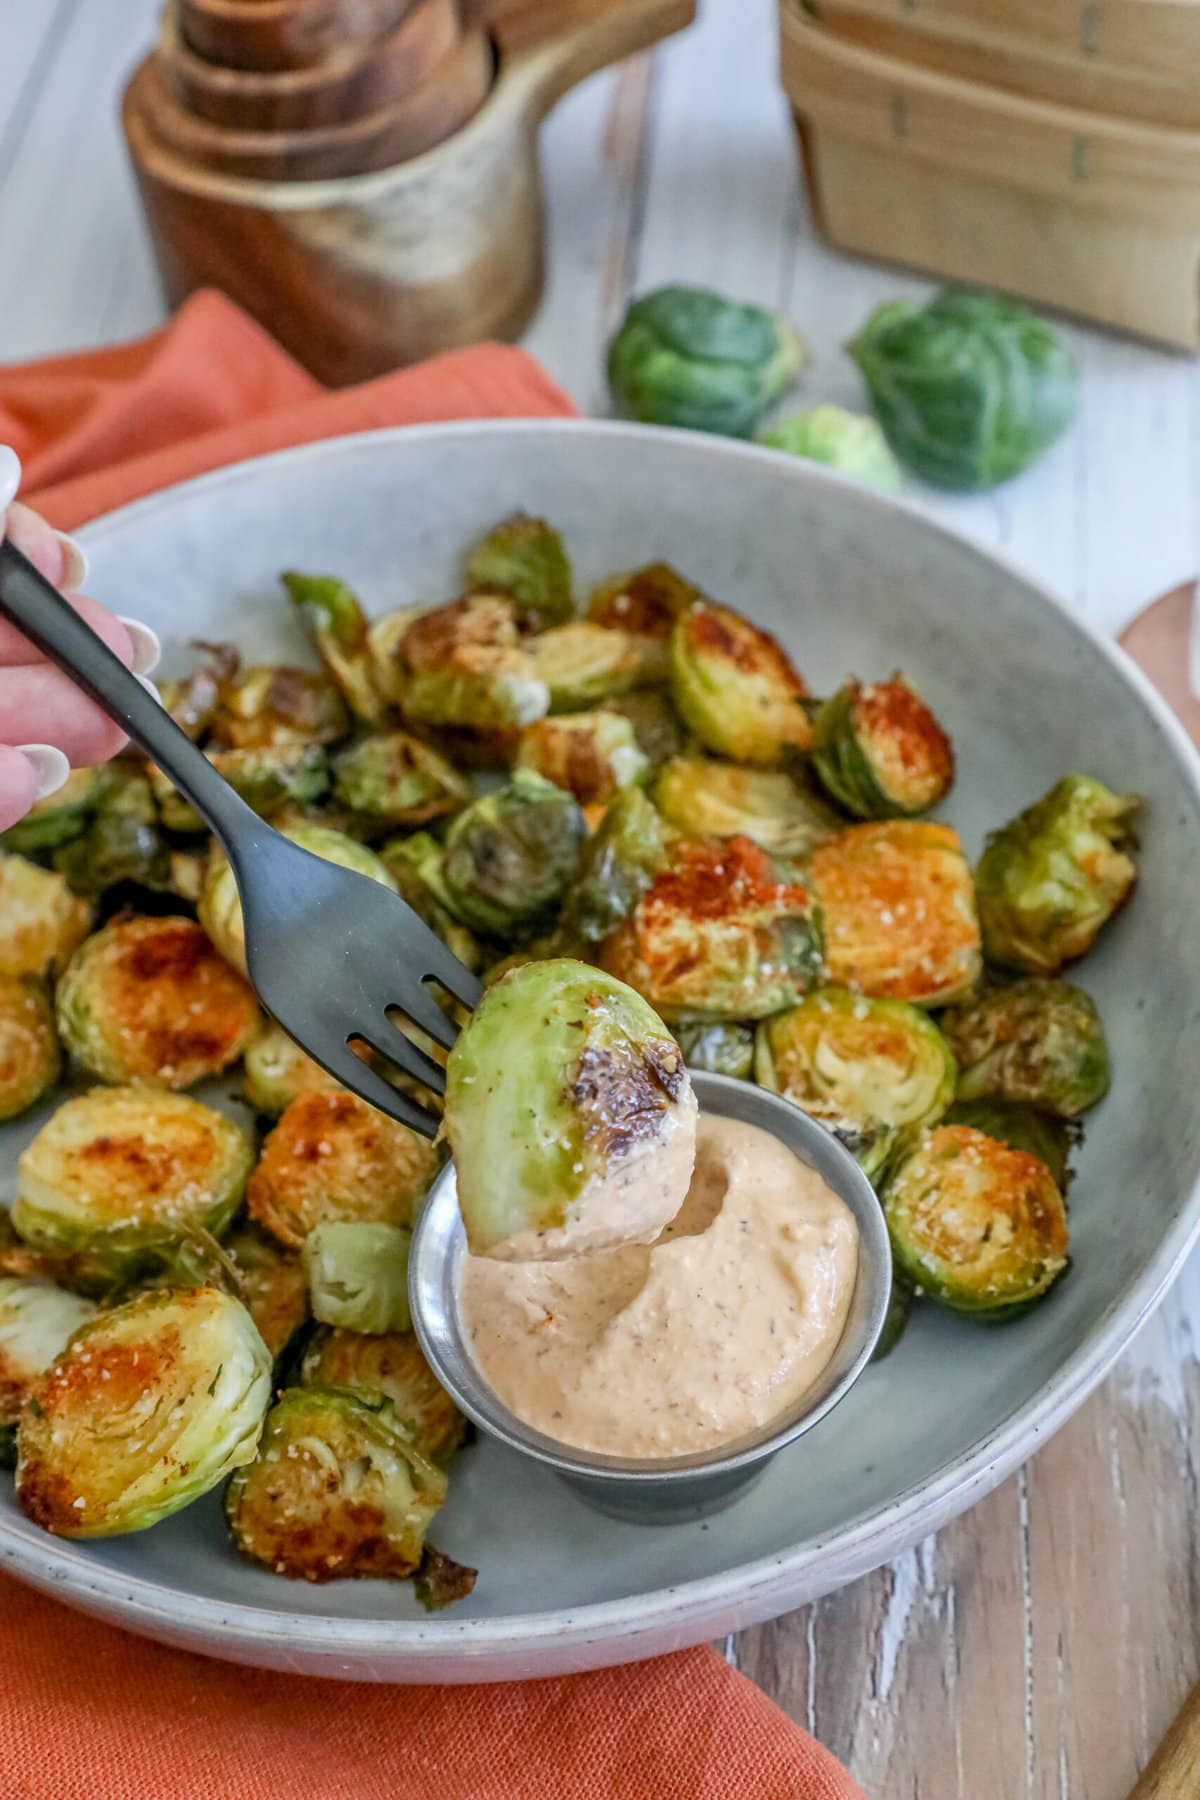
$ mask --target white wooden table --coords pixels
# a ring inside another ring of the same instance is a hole
[[[849,1764],[873,1800],[1121,1800],[1200,1668],[1200,1552],[1193,1527],[1200,1456],[1200,1381],[1191,1317],[1200,1316],[1200,1262],[1196,1261],[1107,1385],[1023,1472],[936,1539],[838,1595],[728,1643],[727,1653]],[[527,343],[586,410],[603,411],[602,346],[629,293],[669,279],[692,280],[787,310],[814,346],[805,397],[860,404],[857,375],[839,348],[876,301],[916,286],[901,275],[835,257],[815,241],[804,212],[790,120],[774,82],[773,0],[707,0],[700,25],[653,56],[596,78],[565,100],[544,134],[550,222],[550,286]],[[118,85],[151,38],[159,0],[0,0],[0,362],[14,361],[146,332],[164,315],[115,119]],[[1031,475],[984,499],[924,498],[932,513],[1029,565],[1098,625],[1116,631],[1145,600],[1200,568],[1200,365],[1079,329],[1069,332],[1084,369],[1082,419],[1070,439]]]

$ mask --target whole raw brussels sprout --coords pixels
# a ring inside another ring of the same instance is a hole
[[[948,286],[926,301],[902,300],[879,306],[847,348],[859,369],[891,449],[905,466],[929,483],[949,489],[987,489],[1018,474],[1041,456],[1072,424],[1079,400],[1076,360],[1059,334],[1021,303],[1001,294]]]
[[[48,1370],[76,1330],[96,1314],[96,1304],[43,1279],[0,1277],[0,1433],[16,1426],[22,1409],[43,1374]]]
[[[887,681],[864,686],[852,679],[818,708],[813,723],[813,766],[827,794],[859,820],[910,817],[926,812],[943,799],[954,781],[954,760],[950,741],[930,710],[906,679],[898,672]]]
[[[247,1310],[238,1300],[214,1287],[186,1290],[151,1290],[89,1321],[77,1330],[24,1409],[18,1432],[17,1500],[25,1514],[45,1529],[64,1538],[93,1538],[144,1530],[191,1503],[253,1457],[270,1395],[271,1360]]]
[[[609,346],[607,364],[609,387],[620,411],[646,423],[684,427],[740,437],[750,436],[765,411],[792,385],[807,355],[803,342],[787,320],[755,306],[736,303],[708,290],[671,284],[634,300]]]
[[[598,826],[584,844],[576,875],[565,897],[560,923],[565,940],[592,944],[607,936],[630,914],[655,877],[667,864],[667,843],[662,818],[639,787],[627,787],[615,795]]]
[[[811,746],[812,732],[805,703],[808,690],[780,644],[769,634],[729,608],[705,601],[694,606],[677,621],[671,638],[671,696],[682,719],[708,750],[737,762],[773,767]]]
[[[543,624],[554,625],[572,617],[571,567],[560,536],[546,521],[519,512],[497,524],[474,545],[467,555],[465,571],[468,590],[505,594],[514,601],[522,613]]]
[[[750,1079],[753,1073],[755,1033],[753,1027],[738,1023],[696,1023],[678,1025],[676,1035],[688,1067],[740,1079]]]
[[[974,875],[985,954],[990,963],[1048,976],[1087,953],[1102,928],[1132,893],[1137,871],[1128,851],[1132,844],[1132,821],[1141,803],[1136,796],[1118,796],[1090,777],[1073,774],[1064,777],[1041,799],[989,838]]]
[[[506,595],[476,593],[420,614],[406,623],[391,655],[397,694],[406,718],[429,725],[492,732],[516,729],[545,714],[550,704],[549,689],[530,652],[537,639],[521,640],[515,603]]]
[[[380,725],[386,717],[387,704],[375,685],[369,650],[367,622],[359,601],[347,585],[335,577],[307,575],[290,570],[280,578],[331,680],[336,684],[354,718],[364,725]]]
[[[0,975],[0,1121],[15,1118],[29,1109],[56,1085],[61,1067],[61,1056],[52,1006],[43,983],[34,979]]]
[[[630,1241],[650,1241],[678,1210],[690,1180],[695,1147],[696,1105],[679,1047],[648,1003],[621,982],[571,959],[558,958],[514,968],[489,988],[450,1052],[443,1125],[456,1166],[459,1203],[471,1252],[507,1260],[553,1260]]]
[[[1108,1047],[1100,1015],[1091,996],[1065,982],[1031,978],[988,990],[945,1013],[941,1022],[959,1064],[958,1097],[965,1100],[988,1098],[1027,1102],[1066,1119],[1074,1118],[1098,1102],[1108,1090],[1110,1071]]]
[[[584,818],[573,796],[529,770],[518,768],[504,788],[479,798],[453,821],[446,840],[441,873],[449,903],[465,924],[487,935],[504,939],[514,933],[530,933],[551,916],[575,874],[585,834]]]
[[[76,893],[97,897],[118,884],[128,882],[151,889],[166,889],[170,879],[170,855],[161,827],[150,781],[131,767],[112,767],[85,831],[53,852],[54,865]]]
[[[208,760],[258,816],[269,819],[289,805],[308,805],[323,798],[330,785],[328,759],[322,746],[290,743],[249,749],[215,750],[206,753]],[[151,765],[149,778],[162,824],[171,832],[196,833],[206,829],[200,816],[161,771]]]
[[[1046,1165],[1064,1196],[1071,1181],[1069,1160],[1080,1131],[1078,1125],[1047,1113],[1028,1103],[990,1099],[956,1100],[943,1116],[941,1123],[968,1126],[1009,1147],[1036,1157]]]
[[[787,418],[759,437],[760,444],[801,458],[817,461],[889,491],[896,491],[902,483],[901,471],[878,422],[870,416],[852,413],[836,405],[825,404]]]
[[[325,675],[289,666],[252,665],[224,684],[211,727],[218,747],[245,749],[335,743],[347,735],[351,721],[337,686]]]
[[[516,766],[530,769],[571,793],[583,805],[607,802],[620,789],[642,779],[649,770],[649,761],[638,748],[632,723],[615,713],[598,711],[562,715],[537,721],[522,730]]]
[[[299,1383],[305,1387],[333,1387],[383,1395],[391,1402],[398,1417],[415,1430],[418,1449],[435,1464],[444,1465],[464,1441],[468,1423],[432,1373],[413,1331],[368,1334],[320,1326],[314,1333],[300,1362]]]
[[[433,749],[408,733],[395,731],[366,737],[339,754],[334,763],[334,792],[338,801],[349,810],[353,826],[365,836],[382,834],[401,826],[414,826],[456,811],[468,803],[474,791],[469,780]]]
[[[408,1330],[411,1325],[408,1297],[408,1274],[411,1233],[407,1228],[386,1223],[330,1220],[313,1227],[304,1240],[303,1255],[313,1316],[323,1324],[366,1334],[375,1334]]]
[[[72,892],[63,876],[12,854],[0,853],[0,917],[5,921],[0,937],[0,976],[45,978],[57,975],[91,928],[93,909],[88,899]]]
[[[84,833],[111,776],[107,765],[73,770],[61,789],[37,802],[23,818],[0,835],[0,850],[26,855],[54,849]]]
[[[691,836],[745,836],[776,857],[805,859],[817,844],[827,841],[843,828],[843,822],[811,791],[787,772],[743,767],[709,758],[680,756],[667,762],[656,778],[652,795],[665,820]]]

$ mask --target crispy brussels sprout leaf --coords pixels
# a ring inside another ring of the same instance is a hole
[[[828,1128],[856,1156],[870,1180],[878,1180],[902,1134],[937,1121],[954,1098],[956,1070],[950,1047],[936,1025],[919,1009],[902,1001],[871,999],[843,988],[823,987],[810,994],[796,1006],[763,1021],[757,1031],[755,1073],[760,1084],[786,1096]]]
[[[489,591],[510,596],[522,613],[542,624],[554,625],[570,618],[573,610],[570,564],[559,534],[544,521],[519,512],[497,524],[474,545],[466,557],[466,581],[469,591]]]
[[[819,979],[822,964],[820,915],[809,887],[777,864],[747,838],[677,840],[669,849],[667,862],[627,918],[600,946],[601,966],[635,988],[669,1021],[759,1019],[797,1002]]]
[[[891,1174],[884,1195],[884,1207],[898,1274],[932,1299],[958,1312],[997,1317],[1038,1300],[1067,1269],[1067,1218],[1061,1194],[1047,1166],[1035,1156],[1011,1148],[965,1125],[942,1125],[925,1134]]]
[[[434,750],[406,732],[396,731],[365,738],[339,754],[334,765],[334,793],[364,835],[382,835],[401,826],[415,826],[457,811],[470,801],[474,791],[471,782]]]
[[[649,769],[649,761],[638,748],[632,723],[616,714],[598,711],[547,718],[533,723],[522,731],[516,766],[530,769],[573,794],[582,805],[608,802],[617,791],[643,779]]]
[[[762,445],[805,459],[816,461],[889,491],[898,491],[902,481],[901,470],[877,421],[870,416],[852,413],[836,405],[824,404],[789,417],[758,437]]]
[[[988,1097],[1027,1102],[1065,1118],[1074,1118],[1099,1101],[1107,1091],[1110,1077],[1109,1055],[1103,1025],[1094,1002],[1084,991],[1060,981],[1029,978],[991,989],[947,1012],[942,1022],[960,1067],[957,1095],[966,1100]]]
[[[351,723],[339,690],[327,676],[288,666],[254,665],[242,671],[222,688],[221,700],[212,725],[214,736],[221,747],[245,749],[336,743],[347,735]]]
[[[0,1277],[0,1430],[15,1426],[25,1403],[41,1377],[65,1347],[72,1334],[96,1314],[95,1304],[42,1279]]]
[[[688,1067],[740,1079],[751,1079],[754,1068],[755,1031],[751,1026],[735,1023],[697,1024],[678,1026],[676,1035]]]
[[[280,578],[331,680],[335,683],[354,718],[362,724],[378,725],[385,719],[387,708],[374,683],[369,654],[367,623],[360,604],[351,590],[338,578],[288,571]]]
[[[546,682],[536,667],[528,645],[520,639],[514,602],[504,595],[474,594],[416,616],[407,623],[392,651],[393,689],[409,721],[488,732],[514,730],[545,714],[551,702]]]
[[[955,831],[941,825],[903,821],[855,826],[813,852],[810,875],[824,914],[827,974],[831,982],[883,998],[905,999],[917,1005],[940,1006],[959,998],[973,987],[981,970],[980,935],[970,874]]]
[[[59,973],[90,929],[93,913],[88,899],[74,895],[61,875],[41,868],[19,856],[0,852],[0,914],[5,924],[0,936],[0,976],[45,978]]]
[[[578,804],[570,794],[529,770],[518,769],[504,788],[479,798],[453,821],[447,837],[441,871],[446,896],[455,914],[471,928],[498,939],[535,930],[550,918],[576,872],[586,829]]]
[[[993,964],[1048,976],[1087,953],[1102,928],[1131,894],[1137,870],[1128,852],[1132,843],[1132,821],[1141,803],[1136,797],[1115,795],[1090,776],[1066,775],[1045,796],[989,838],[975,876],[985,955]]]
[[[968,1126],[1013,1149],[1028,1153],[1044,1162],[1064,1196],[1071,1181],[1070,1157],[1081,1130],[1078,1124],[1046,1113],[1027,1103],[990,1099],[956,1100],[944,1115],[942,1123]]]
[[[415,1430],[417,1447],[430,1461],[443,1466],[462,1444],[468,1431],[467,1421],[435,1378],[412,1330],[369,1335],[360,1332],[320,1327],[315,1331],[300,1363],[299,1380],[302,1386],[349,1388],[359,1392],[381,1392],[393,1405],[397,1416]]]
[[[677,618],[705,595],[668,564],[660,562],[607,579],[593,590],[586,613],[592,623],[625,632],[641,643],[648,673],[653,668],[663,682],[669,678],[669,642]]]
[[[828,794],[857,819],[908,818],[928,811],[943,799],[953,783],[954,761],[950,741],[925,703],[902,675],[896,672],[888,681],[865,686],[852,679],[818,709],[814,722],[813,766]]]
[[[169,849],[162,833],[149,779],[129,767],[112,767],[86,831],[54,851],[54,865],[76,893],[95,897],[124,882],[155,890],[168,888],[170,877]]]
[[[894,1276],[883,1327],[870,1359],[872,1363],[882,1361],[893,1351],[906,1330],[911,1315],[914,1299],[913,1287],[907,1282]]]
[[[446,1495],[445,1476],[421,1455],[387,1398],[339,1389],[310,1387],[287,1389],[267,1415],[257,1459],[236,1473],[226,1495],[226,1515],[235,1545],[242,1554],[282,1574],[315,1582],[351,1577],[398,1578],[412,1574],[421,1562],[425,1532]]]
[[[624,1242],[651,1240],[677,1211],[689,1183],[694,1155],[696,1106],[679,1048],[647,1003],[617,980],[561,957],[516,968],[490,987],[449,1054],[444,1125],[457,1171],[459,1203],[471,1252],[508,1260],[551,1260]]]
[[[300,1095],[341,1090],[342,1084],[315,1062],[274,1021],[264,1021],[244,1051],[244,1092],[246,1100],[260,1113],[278,1116]]]
[[[777,640],[731,609],[704,600],[679,618],[671,636],[671,696],[680,716],[708,750],[737,762],[774,768],[811,745],[812,732],[806,707],[807,688]]]
[[[18,1437],[17,1499],[25,1514],[48,1531],[69,1538],[97,1538],[146,1529],[200,1497],[253,1455],[270,1395],[270,1359],[248,1312],[235,1298],[214,1288],[149,1291],[83,1325],[57,1359],[22,1415]]]
[[[57,1084],[61,1066],[61,1054],[55,1028],[54,1013],[44,986],[35,979],[0,975],[0,1122],[22,1115]]]
[[[427,1612],[440,1611],[457,1600],[467,1597],[474,1590],[478,1570],[459,1564],[427,1543],[424,1550],[421,1565],[414,1579],[414,1593]]]
[[[241,1055],[259,1026],[260,1012],[253,990],[219,953],[199,924],[184,917],[126,915],[87,939],[73,956],[59,984],[56,999],[58,1029],[67,1050],[86,1071],[104,1081],[183,1089],[226,1068]]]
[[[653,766],[658,767],[686,749],[686,733],[666,691],[646,688],[608,699],[602,703],[602,710],[626,718],[632,726],[638,747]]]
[[[23,818],[0,835],[0,850],[26,855],[52,850],[80,836],[86,829],[110,777],[108,769],[102,766],[73,770],[64,785],[54,793],[37,802]]]
[[[411,1232],[405,1227],[384,1223],[349,1221],[327,1221],[314,1227],[304,1240],[303,1254],[313,1315],[323,1324],[369,1335],[405,1331],[412,1325],[408,1299],[408,1271]]]
[[[608,806],[599,825],[584,844],[577,871],[565,898],[560,924],[563,937],[569,942],[598,943],[628,917],[667,862],[667,841],[660,815],[639,788],[623,789]]]
[[[328,759],[322,746],[288,743],[277,746],[207,752],[209,761],[259,817],[272,818],[288,806],[304,806],[320,800],[327,792],[330,783]],[[196,833],[206,829],[198,814],[161,771],[151,765],[148,775],[162,825],[171,832]]]
[[[679,756],[671,759],[659,772],[653,788],[654,801],[666,821],[691,836],[746,836],[774,856],[790,859],[806,859],[814,847],[836,835],[843,823],[820,798],[787,772],[743,767],[708,758]]]
[[[661,646],[626,632],[582,620],[555,627],[530,640],[527,649],[539,677],[547,686],[551,714],[576,713],[663,678]]]

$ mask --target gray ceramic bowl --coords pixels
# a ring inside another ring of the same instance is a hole
[[[414,1327],[433,1370],[463,1411],[496,1441],[551,1468],[596,1508],[612,1517],[645,1523],[673,1523],[700,1518],[729,1505],[778,1453],[815,1426],[846,1395],[867,1364],[885,1321],[891,1288],[891,1253],[881,1208],[872,1187],[852,1157],[830,1134],[786,1099],[745,1081],[696,1071],[691,1079],[702,1112],[738,1120],[771,1132],[821,1177],[853,1213],[860,1240],[855,1288],[843,1334],[827,1367],[799,1403],[765,1427],[712,1451],[658,1459],[632,1459],[572,1448],[528,1425],[503,1403],[482,1375],[472,1355],[458,1304],[458,1287],[466,1245],[452,1163],[442,1171],[426,1201],[413,1236],[409,1286]]]
[[[252,1663],[359,1679],[433,1681],[533,1676],[627,1660],[713,1637],[810,1600],[904,1550],[1000,1481],[1049,1436],[1108,1369],[1170,1284],[1200,1224],[1200,1086],[1194,1070],[1200,998],[1194,910],[1200,887],[1200,795],[1196,758],[1177,724],[1118,650],[1084,629],[1039,584],[896,502],[793,458],[712,438],[613,425],[530,421],[386,431],[300,449],[213,474],[124,510],[85,531],[95,595],[157,626],[177,661],[189,636],[236,638],[252,656],[294,660],[302,653],[277,582],[284,567],[335,571],[358,588],[371,612],[456,593],[464,543],[517,506],[554,519],[566,535],[581,591],[604,574],[663,557],[779,635],[819,694],[852,670],[866,678],[903,666],[918,681],[955,740],[960,774],[943,814],[975,856],[985,833],[1075,766],[1146,797],[1139,892],[1077,974],[1102,1007],[1114,1058],[1113,1092],[1090,1117],[1071,1202],[1073,1271],[1042,1307],[1000,1331],[922,1307],[898,1346],[799,1442],[780,1452],[741,1500],[711,1519],[651,1529],[602,1517],[534,1461],[483,1439],[459,1457],[434,1541],[481,1572],[471,1600],[427,1619],[406,1584],[285,1582],[230,1552],[216,1495],[142,1535],[91,1544],[55,1542],[21,1517],[0,1480],[0,1564],[60,1598],[170,1642]],[[14,1156],[38,1121],[29,1118],[0,1132],[0,1194],[11,1191]]]

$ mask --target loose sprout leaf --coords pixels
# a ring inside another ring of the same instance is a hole
[[[519,512],[497,524],[470,549],[466,561],[467,588],[507,594],[522,611],[542,624],[556,624],[570,617],[573,611],[570,564],[558,532],[544,521]]]
[[[386,716],[386,703],[375,686],[369,651],[366,617],[354,593],[338,578],[290,571],[280,578],[330,678],[336,685],[355,719],[367,725],[379,725]]]
[[[467,1597],[473,1591],[479,1571],[456,1562],[427,1543],[424,1549],[421,1565],[414,1580],[414,1590],[419,1601],[428,1613],[439,1611],[456,1601]]]

